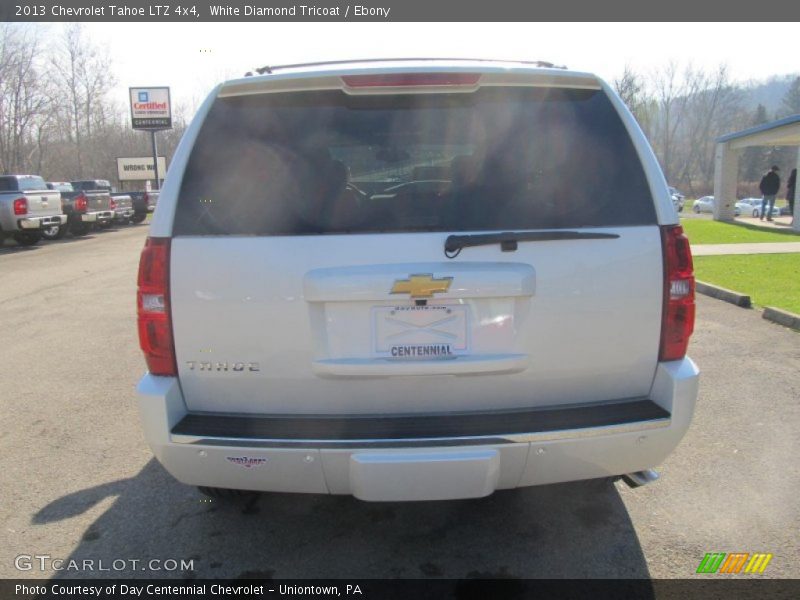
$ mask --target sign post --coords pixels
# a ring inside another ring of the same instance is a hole
[[[160,189],[156,132],[172,128],[170,92],[169,87],[129,87],[132,124],[133,129],[147,130],[151,132],[151,140],[156,190]]]

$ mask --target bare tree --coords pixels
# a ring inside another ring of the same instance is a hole
[[[613,82],[615,90],[637,120],[639,124],[646,136],[650,137],[652,127],[653,107],[653,101],[646,89],[645,81],[642,76],[637,73],[628,65],[626,65],[622,76]]]
[[[651,83],[653,90],[654,98],[658,111],[651,136],[651,140],[655,145],[662,162],[662,168],[668,181],[672,180],[676,172],[674,153],[677,142],[676,138],[680,127],[686,114],[686,107],[688,102],[687,83],[676,62],[671,61],[663,67],[654,71],[651,76]]]
[[[88,172],[98,166],[106,149],[100,148],[95,144],[94,134],[107,125],[110,119],[110,112],[106,93],[114,84],[108,60],[85,35],[82,27],[78,22],[67,26],[52,62],[54,79],[57,84],[53,91],[66,100],[58,116],[74,153],[73,176],[80,178],[92,175]]]
[[[692,192],[694,182],[698,182],[705,186],[713,179],[715,144],[715,139],[738,124],[742,115],[740,91],[729,83],[727,66],[721,65],[714,71],[710,72],[700,69],[687,68],[684,76],[686,92],[685,114],[679,136],[682,151],[676,153],[675,162],[677,179]]]
[[[29,170],[33,156],[36,152],[35,135],[31,134],[48,120],[48,99],[41,91],[40,71],[38,67],[40,56],[40,48],[36,38],[27,27],[15,24],[3,24],[0,28],[0,169],[4,172],[19,172]]]

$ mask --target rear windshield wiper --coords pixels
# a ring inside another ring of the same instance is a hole
[[[544,232],[508,232],[462,235],[449,235],[445,242],[444,252],[449,259],[457,256],[463,248],[483,245],[500,244],[502,251],[509,252],[517,250],[518,242],[533,241],[549,241],[591,239],[615,239],[621,237],[617,234],[573,231],[548,231]]]

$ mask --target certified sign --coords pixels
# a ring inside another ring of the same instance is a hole
[[[155,177],[154,166],[152,157],[122,157],[117,159],[118,175],[118,180],[153,180]],[[165,157],[159,155],[158,160],[158,165],[159,177],[163,179],[167,171]]]
[[[172,128],[171,113],[170,92],[168,87],[129,87],[131,109],[132,125],[133,129],[158,130]]]

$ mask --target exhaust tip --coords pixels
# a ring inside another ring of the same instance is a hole
[[[653,469],[647,469],[642,471],[626,474],[622,476],[623,481],[631,488],[637,488],[655,482],[659,477],[658,472]]]

